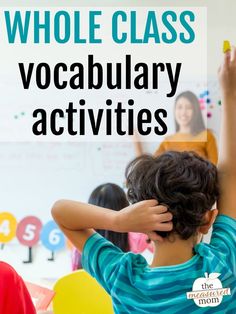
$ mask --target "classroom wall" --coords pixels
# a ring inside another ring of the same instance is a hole
[[[41,219],[44,226],[51,218],[50,211],[54,202],[59,199],[73,199],[83,201],[87,201],[91,191],[98,185],[107,182],[114,182],[122,186],[124,185],[124,169],[129,160],[134,157],[134,151],[132,146],[126,143],[107,144],[103,143],[0,143],[0,189],[1,193],[0,202],[0,212],[6,211],[12,213],[16,218],[19,223],[25,216],[33,215]],[[33,263],[25,264],[24,261],[28,259],[28,248],[19,244],[19,240],[15,239],[3,247],[0,251],[0,259],[7,261],[16,268],[21,275],[36,282],[40,278],[50,278],[54,279],[59,277],[71,270],[70,253],[69,248],[55,252],[55,261],[48,261],[51,255],[50,251],[40,244],[33,248]]]
[[[44,224],[50,219],[50,209],[54,201],[60,198],[70,198],[86,201],[91,190],[99,184],[110,181],[123,185],[124,179],[124,169],[128,161],[134,157],[134,151],[132,146],[126,143],[115,144],[97,143],[93,144],[89,143],[75,144],[61,143],[43,143],[39,144],[29,143],[0,143],[0,190],[2,194],[0,198],[0,211],[9,211],[15,214],[18,221],[28,214],[39,216]],[[235,33],[236,25],[236,0],[206,0],[192,1],[181,0],[175,1],[171,0],[159,1],[110,1],[99,1],[99,6],[160,6],[206,6],[208,10],[208,79],[213,103],[212,116],[208,122],[218,138],[219,130],[220,108],[215,105],[219,97],[219,92],[216,77],[217,69],[220,62],[222,41],[226,39],[236,41]],[[37,278],[48,277],[57,278],[70,271],[70,250],[64,250],[55,254],[55,261],[49,263],[50,252],[40,245],[33,250],[33,264],[23,264],[28,254],[27,248],[19,245],[16,239],[0,250],[0,258],[9,262],[26,278]],[[28,1],[0,1],[0,6],[45,6],[55,6],[55,1],[46,1],[41,1]],[[56,1],[56,6],[97,6],[98,2],[94,1]],[[157,144],[153,143],[145,146],[147,151],[152,152]]]

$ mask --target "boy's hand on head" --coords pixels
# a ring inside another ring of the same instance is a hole
[[[224,54],[224,59],[222,64],[220,67],[218,72],[220,84],[222,90],[223,96],[223,98],[227,98],[236,99],[236,48],[232,46],[232,51],[229,51]]]
[[[172,221],[172,214],[168,212],[167,207],[158,204],[157,200],[145,200],[129,206],[117,213],[117,225],[118,231],[123,232],[127,232],[131,231],[134,232],[149,233],[154,230],[161,231],[171,231],[173,227]]]

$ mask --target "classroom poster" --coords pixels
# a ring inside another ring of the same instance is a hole
[[[180,6],[176,7],[154,6],[141,7],[131,6],[118,7],[96,6],[42,6],[22,5],[16,1],[16,5],[0,7],[0,38],[1,52],[0,67],[1,109],[0,129],[2,176],[3,189],[14,194],[10,207],[7,201],[7,192],[3,195],[0,219],[0,236],[4,255],[24,272],[37,274],[38,265],[42,263],[47,265],[38,272],[44,277],[57,277],[62,273],[70,270],[70,255],[60,257],[63,250],[70,251],[67,241],[50,217],[50,207],[55,200],[62,197],[86,200],[94,187],[100,183],[113,181],[125,188],[124,170],[128,162],[135,156],[133,144],[135,133],[144,144],[155,149],[157,145],[175,130],[173,112],[174,100],[178,93],[190,89],[201,94],[203,104],[202,113],[206,123],[208,94],[206,85],[207,77],[207,7],[196,7]],[[17,264],[11,246],[18,248],[20,244],[21,249]],[[54,267],[54,263],[68,265],[64,267]]]
[[[86,203],[92,190],[101,183],[114,182],[126,191],[125,169],[129,161],[135,157],[135,142],[141,142],[145,152],[153,154],[166,138],[171,140],[176,131],[175,102],[180,92],[191,91],[196,95],[205,127],[210,130],[218,142],[220,132],[221,100],[218,83],[215,75],[220,56],[223,39],[231,39],[234,35],[226,14],[222,17],[223,4],[218,3],[216,14],[215,1],[205,1],[200,6],[199,1],[130,1],[118,4],[113,1],[93,2],[81,1],[40,2],[24,1],[0,1],[0,174],[0,189],[2,193],[0,199],[0,258],[14,266],[32,288],[34,283],[53,282],[71,271],[71,252],[73,248],[52,218],[50,212],[53,203],[60,198],[80,200]],[[36,286],[34,292],[43,295],[44,290]],[[146,257],[149,261],[152,255],[149,251]],[[206,142],[205,134],[199,141]]]

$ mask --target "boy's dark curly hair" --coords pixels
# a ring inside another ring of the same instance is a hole
[[[158,200],[159,204],[165,204],[173,215],[173,232],[178,234],[183,239],[187,239],[196,233],[198,227],[204,224],[204,214],[211,209],[218,198],[219,194],[219,189],[217,168],[210,162],[204,159],[192,152],[179,152],[169,151],[157,157],[146,155],[137,158],[131,162],[126,169],[126,176],[128,192],[128,199],[133,203],[149,199],[154,199]],[[171,232],[163,233],[158,232],[164,237],[168,236]]]

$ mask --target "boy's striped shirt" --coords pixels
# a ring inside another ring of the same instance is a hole
[[[219,215],[213,226],[213,231],[210,244],[202,243],[196,245],[194,249],[196,254],[188,261],[180,265],[150,268],[144,258],[140,254],[125,253],[95,232],[87,241],[84,247],[82,258],[82,264],[85,270],[93,276],[104,288],[111,295],[115,314],[123,314],[131,313],[135,314],[168,313],[172,314],[199,313],[236,313],[236,220],[224,215]],[[186,293],[192,291],[193,284],[196,279],[205,277],[205,273],[211,274],[216,273],[220,274],[218,278],[221,282],[223,288],[230,288],[231,294],[224,296],[221,303],[217,306],[213,306],[216,300],[210,299],[210,306],[200,307],[195,304],[193,300],[187,298]]]

